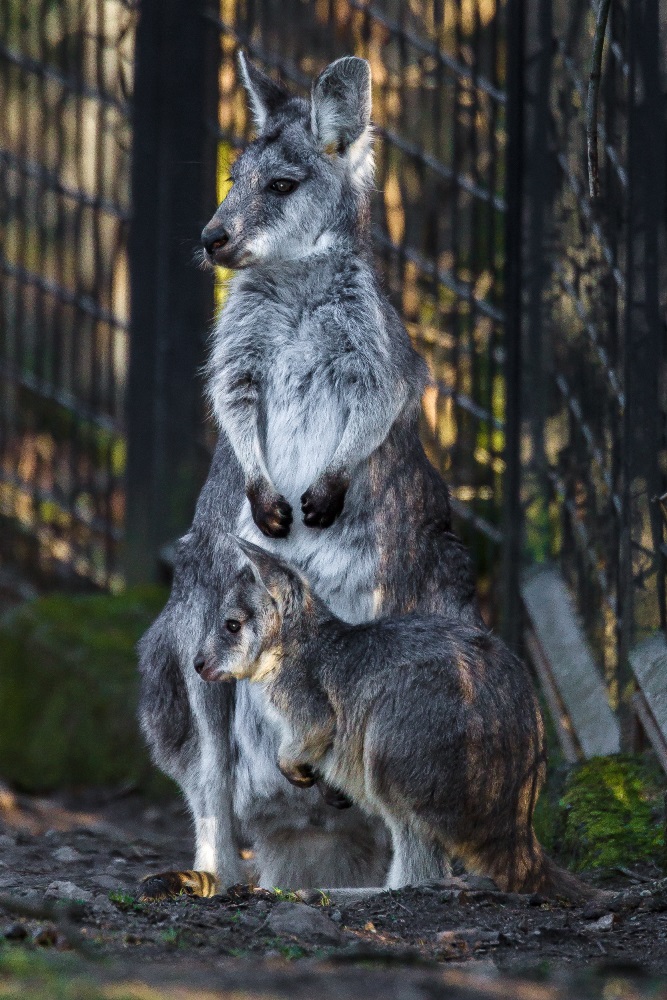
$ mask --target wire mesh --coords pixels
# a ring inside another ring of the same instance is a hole
[[[532,563],[556,557],[577,599],[578,607],[605,674],[614,707],[628,694],[627,655],[631,644],[665,622],[664,567],[657,496],[665,491],[665,402],[658,383],[664,348],[665,270],[656,256],[649,260],[644,250],[665,238],[664,181],[649,191],[657,176],[641,176],[636,159],[648,156],[632,146],[639,119],[653,113],[638,76],[648,74],[650,61],[658,75],[657,4],[612,3],[601,89],[599,139],[603,194],[598,204],[589,198],[586,159],[585,112],[596,5],[587,1],[542,0],[533,7],[529,31],[528,72],[532,114],[528,132],[526,292],[529,321],[524,346],[523,398],[525,411],[523,496],[527,557]],[[657,50],[646,59],[638,47],[635,20],[643,8],[641,33],[653,31]],[[654,211],[642,211],[640,201],[653,198]],[[664,115],[655,123],[664,140]]]
[[[8,0],[0,7],[0,227],[3,233],[0,260],[0,560],[17,562],[30,578],[90,583],[111,588],[121,583],[118,553],[124,514],[123,476],[125,447],[123,420],[127,358],[128,278],[125,249],[129,215],[129,160],[131,140],[129,113],[134,13],[122,0],[52,0],[29,4]]]

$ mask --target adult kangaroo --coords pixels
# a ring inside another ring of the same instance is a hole
[[[317,595],[342,619],[352,623],[410,611],[431,612],[479,624],[473,573],[467,550],[451,531],[448,489],[425,455],[418,437],[418,413],[428,370],[382,290],[372,264],[369,234],[369,201],[373,178],[370,72],[368,62],[351,56],[334,62],[315,80],[309,102],[293,96],[240,56],[240,67],[258,133],[231,168],[232,188],[201,236],[207,259],[235,271],[215,329],[208,373],[208,392],[220,431],[216,453],[189,532],[179,545],[170,601],[140,643],[141,722],[155,762],[179,783],[191,808],[196,836],[195,872],[165,872],[143,885],[146,897],[185,891],[207,894],[245,878],[237,845],[251,841],[261,886],[364,886],[381,884],[390,860],[386,830],[356,808],[333,810],[315,789],[295,790],[275,768],[278,733],[258,684],[208,685],[192,670],[240,557],[227,532],[259,544],[306,572]]]

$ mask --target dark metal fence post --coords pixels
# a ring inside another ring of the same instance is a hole
[[[651,579],[659,606],[655,619],[665,622],[664,556],[661,546],[660,510],[656,501],[664,487],[664,430],[660,402],[660,374],[664,360],[664,319],[661,313],[661,250],[661,224],[665,217],[667,182],[665,147],[665,101],[661,85],[659,0],[634,0],[629,4],[630,74],[628,157],[628,229],[624,364],[626,401],[623,432],[625,517],[622,544],[622,591],[619,585],[620,621],[618,678],[620,699],[619,711],[624,748],[633,748],[633,714],[631,700],[634,679],[627,660],[631,645],[641,637],[642,624],[636,611],[637,579],[643,569],[642,589]],[[653,561],[648,572],[645,559],[652,554]]]
[[[132,180],[133,212],[130,239],[131,299],[130,365],[127,410],[128,441],[125,573],[129,582],[153,578],[159,547],[187,526],[201,481],[195,457],[195,432],[201,420],[201,383],[196,374],[202,362],[204,335],[213,311],[212,280],[192,263],[199,232],[214,208],[216,147],[210,123],[216,121],[218,53],[219,41],[214,25],[205,17],[203,0],[141,0],[136,46],[133,122],[134,130]]]
[[[521,474],[520,440],[521,432],[521,390],[522,238],[524,117],[523,113],[524,87],[524,0],[508,0],[507,53],[507,122],[505,252],[505,375],[506,395],[504,495],[503,502],[504,541],[502,573],[502,631],[511,648],[518,650],[521,637],[520,568],[522,543]]]

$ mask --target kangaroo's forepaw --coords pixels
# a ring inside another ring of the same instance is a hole
[[[332,807],[340,810],[349,808],[354,804],[344,793],[321,780],[317,781],[317,788],[326,804]]]
[[[301,497],[301,505],[304,524],[311,527],[327,528],[336,520],[343,510],[346,495],[350,481],[347,475],[340,473],[325,473],[318,478]]]
[[[139,902],[150,902],[173,898],[184,895],[206,898],[216,895],[218,888],[218,880],[213,874],[203,871],[190,870],[186,871],[170,871],[148,875],[141,879],[139,885]]]
[[[250,504],[253,520],[262,533],[268,537],[279,538],[288,536],[293,517],[292,508],[286,498],[281,495],[269,490],[263,485],[254,485],[250,484],[246,491]]]
[[[317,780],[314,770],[310,764],[297,764],[292,762],[284,763],[279,762],[278,767],[285,778],[292,784],[301,788],[308,788],[315,784]]]

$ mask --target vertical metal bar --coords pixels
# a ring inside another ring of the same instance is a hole
[[[626,512],[622,545],[623,593],[618,672],[622,737],[626,749],[632,744],[632,674],[628,664],[628,653],[636,637],[633,543],[640,543],[646,521],[650,524],[656,563],[650,576],[656,589],[656,620],[664,620],[664,562],[660,547],[661,529],[657,505],[652,502],[661,490],[660,454],[661,426],[659,375],[663,359],[663,329],[660,312],[659,263],[659,226],[664,225],[667,181],[664,144],[664,99],[661,86],[658,0],[636,0],[629,4],[629,95],[627,281],[626,285],[624,457],[625,476],[624,501]]]
[[[521,635],[521,607],[519,597],[519,578],[522,544],[521,472],[520,445],[521,421],[521,350],[522,310],[521,291],[522,269],[523,152],[524,58],[524,0],[507,0],[507,132],[505,250],[505,379],[506,385],[505,474],[503,506],[503,529],[504,541],[502,571],[502,633],[512,649],[518,649]]]
[[[526,89],[525,98],[526,116],[525,161],[526,261],[524,284],[526,291],[526,321],[530,335],[525,338],[521,379],[521,388],[524,410],[522,418],[527,426],[531,445],[530,486],[534,499],[530,511],[531,559],[536,562],[544,560],[551,552],[552,544],[548,516],[550,489],[547,472],[548,466],[545,450],[545,430],[549,393],[545,359],[546,334],[544,318],[544,298],[551,270],[551,263],[547,256],[547,236],[552,220],[555,179],[554,159],[549,142],[550,104],[553,52],[553,19],[552,0],[539,0],[527,11],[526,36]]]
[[[213,282],[192,263],[199,232],[214,210],[216,145],[210,128],[216,117],[219,37],[204,15],[204,0],[184,4],[178,0],[142,0],[136,39],[132,184],[134,212],[130,235],[131,303],[130,365],[127,410],[128,441],[125,570],[128,581],[153,577],[159,547],[186,527],[201,482],[195,462],[195,432],[200,419],[200,384],[195,375],[203,359],[203,339],[213,311]]]

